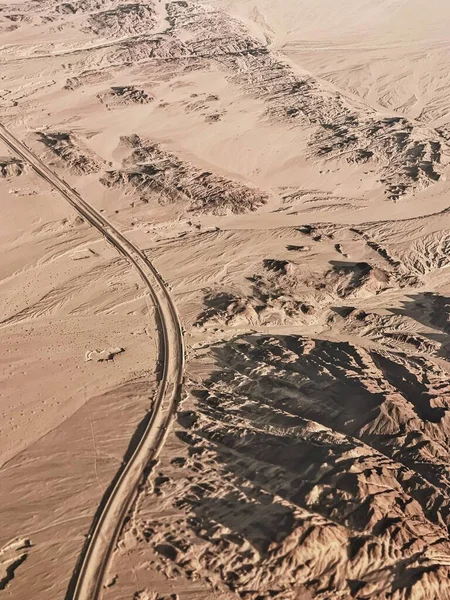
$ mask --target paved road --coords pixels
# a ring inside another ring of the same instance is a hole
[[[16,154],[30,165],[37,174],[62,195],[81,216],[101,233],[132,265],[138,272],[149,292],[156,307],[158,327],[160,338],[160,355],[164,361],[157,394],[150,419],[133,453],[121,470],[98,512],[81,555],[66,596],[66,600],[96,600],[101,597],[104,583],[112,555],[126,517],[135,500],[144,471],[150,460],[155,459],[161,450],[181,391],[184,366],[184,348],[181,324],[172,299],[163,279],[142,251],[123,235],[102,215],[98,212],[61,178],[44,164],[37,156],[0,123],[0,139]]]

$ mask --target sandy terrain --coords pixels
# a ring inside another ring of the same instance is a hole
[[[435,0],[250,1],[222,0],[155,2],[0,0],[0,200],[2,214],[0,276],[0,414],[0,597],[22,600],[221,600],[450,599],[450,472],[450,270],[450,151],[449,6]]]

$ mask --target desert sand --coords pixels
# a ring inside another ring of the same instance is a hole
[[[450,600],[450,276],[450,5],[438,0],[294,0],[127,1],[108,0],[0,0],[0,347],[0,598],[46,600]]]

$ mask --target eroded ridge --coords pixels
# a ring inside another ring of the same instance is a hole
[[[125,169],[121,170],[109,171],[102,177],[101,182],[108,187],[128,188],[138,194],[141,198],[146,199],[155,192],[163,192],[163,202],[181,202],[188,205],[188,209],[197,212],[221,214],[231,213],[241,213],[251,211],[265,204],[269,196],[266,192],[201,169],[179,158],[174,154],[163,150],[158,144],[144,143],[135,135],[122,139],[122,143],[131,147],[131,155],[123,161]]]
[[[220,11],[208,10],[196,3],[174,2],[168,5],[169,18],[175,33],[184,31],[188,37],[185,45],[193,56],[206,56],[219,61],[229,69],[234,81],[245,88],[246,92],[264,100],[269,118],[288,122],[294,125],[311,129],[311,154],[323,158],[342,159],[348,162],[373,164],[379,174],[379,180],[389,198],[394,199],[411,192],[425,188],[440,179],[444,166],[448,164],[449,152],[445,139],[434,130],[425,126],[415,124],[403,117],[380,118],[372,109],[356,109],[340,92],[325,88],[309,75],[301,76],[279,57],[265,46],[250,36],[243,26]]]
[[[175,511],[170,519],[154,514],[138,523],[139,539],[152,547],[169,578],[174,565],[185,578],[208,580],[213,589],[247,600],[265,597],[294,600],[300,594],[313,598],[343,597],[408,599],[413,596],[446,598],[450,563],[448,471],[448,413],[450,398],[447,374],[426,359],[358,347],[354,344],[297,336],[266,336],[248,335],[217,345],[213,350],[215,369],[203,388],[192,384],[192,401],[180,415],[178,436],[188,451],[174,459],[159,482],[158,492],[164,505]]]

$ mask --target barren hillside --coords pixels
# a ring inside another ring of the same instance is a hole
[[[450,469],[450,199],[449,8],[438,0],[328,1],[208,0],[195,1],[0,0],[0,204],[2,213],[0,283],[2,363],[0,405],[0,596],[17,600],[337,600],[450,600]]]

